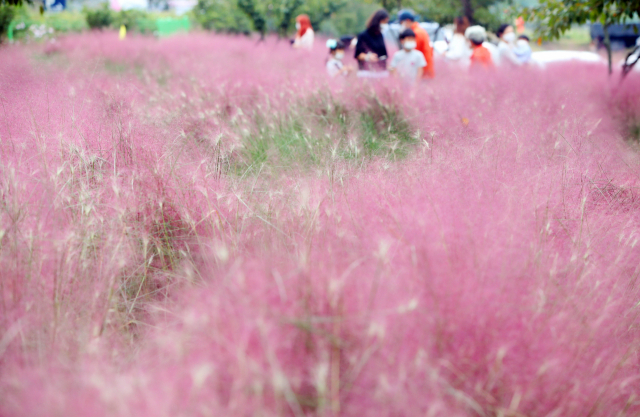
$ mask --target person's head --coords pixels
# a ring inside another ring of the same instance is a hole
[[[516,40],[516,36],[513,28],[514,27],[509,24],[502,24],[500,26],[496,32],[496,36],[502,40],[508,43],[512,43]]]
[[[466,16],[459,16],[454,19],[455,29],[455,33],[461,34],[464,35],[466,30],[470,25],[469,20]]]
[[[406,9],[401,11],[398,14],[398,22],[401,24],[404,29],[408,29],[412,26],[416,19],[416,18],[414,14],[411,10]]]
[[[326,44],[329,49],[329,51],[330,55],[339,60],[341,60],[344,56],[345,44],[340,40],[329,39]]]
[[[531,48],[529,44],[529,38],[525,35],[520,35],[517,40],[515,44],[514,53],[515,51],[516,56],[521,57],[530,57],[531,52]]]
[[[486,39],[486,31],[483,26],[475,25],[476,26],[471,26],[467,28],[465,32],[465,36],[470,42],[474,46],[481,46]]]
[[[388,24],[389,16],[388,12],[384,9],[380,9],[374,13],[369,19],[367,23],[367,30],[371,31],[375,33],[381,33],[384,25]]]
[[[305,14],[301,14],[296,17],[296,27],[298,35],[301,36],[309,29],[311,28],[311,24],[309,16]]]
[[[400,42],[402,45],[403,49],[407,50],[408,51],[412,50],[416,48],[416,36],[414,31],[410,29],[406,29],[400,34],[399,38]]]

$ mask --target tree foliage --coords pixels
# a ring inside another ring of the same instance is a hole
[[[102,30],[103,28],[107,28],[112,24],[113,20],[113,14],[109,7],[108,3],[103,3],[100,7],[93,9],[85,8],[83,11],[85,15],[88,27],[92,29],[97,29]]]
[[[275,32],[284,37],[291,32],[297,15],[304,13],[309,15],[313,27],[317,29],[322,23],[342,10],[347,3],[347,0],[199,0],[193,12],[193,17],[206,29],[222,32],[237,33],[246,33],[251,30],[258,32],[263,36],[268,32]]]
[[[0,4],[0,43],[1,43],[8,30],[10,24],[13,18],[15,13],[13,5],[4,4]]]
[[[239,9],[236,1],[224,0],[199,0],[192,13],[193,18],[205,29],[219,32],[223,32],[239,34],[240,33],[249,34],[252,29],[252,24],[245,14]]]
[[[314,28],[320,28],[321,24],[339,12],[343,11],[349,3],[351,5],[347,0],[306,0],[299,11],[306,14],[310,17],[311,23]]]
[[[248,18],[252,22],[254,30],[260,33],[262,39],[264,37],[267,29],[266,14],[264,4],[258,0],[238,0],[237,2],[239,10],[243,12]]]
[[[606,26],[621,23],[625,23],[633,18],[636,13],[640,12],[640,0],[622,1],[592,0],[541,0],[538,6],[524,9],[530,20],[534,20],[539,23],[537,32],[544,39],[557,39],[573,25],[599,22]]]
[[[410,8],[417,12],[424,19],[441,23],[441,24],[452,23],[457,16],[466,16],[471,23],[483,25],[490,30],[495,30],[502,22],[498,13],[496,13],[496,6],[500,3],[512,3],[513,0],[502,1],[498,0],[389,0],[381,0],[380,4],[389,10],[395,12],[402,8]]]
[[[541,39],[557,39],[574,25],[599,22],[603,26],[605,37],[605,44],[608,54],[609,73],[611,73],[612,62],[611,49],[607,27],[614,24],[626,23],[637,15],[640,11],[640,0],[618,0],[614,1],[604,0],[541,0],[538,6],[525,9],[524,14],[531,20],[538,22],[537,32]]]
[[[456,16],[467,15],[472,22],[483,25],[490,29],[495,29],[502,22],[494,10],[498,4],[518,2],[518,0],[307,0],[199,0],[193,12],[193,17],[203,28],[223,32],[237,33],[258,32],[263,36],[268,32],[274,32],[283,37],[291,33],[297,15],[304,13],[308,15],[315,30],[323,29],[333,35],[354,34],[364,29],[364,24],[368,16],[378,8],[383,7],[393,14],[401,8],[412,8],[424,19],[450,24]]]

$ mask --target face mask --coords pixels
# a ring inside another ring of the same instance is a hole
[[[381,32],[384,32],[388,30],[389,26],[389,24],[387,23],[382,23],[381,25],[380,23],[380,28]]]
[[[416,41],[405,41],[403,44],[403,48],[407,50],[412,50],[416,48]]]
[[[519,39],[516,43],[516,46],[520,48],[525,48],[529,46],[528,42],[527,41],[523,39]]]
[[[296,23],[295,26],[296,30],[299,30],[300,28],[300,23]]]
[[[514,32],[510,32],[503,35],[503,40],[509,43],[513,43],[516,39],[516,36]]]
[[[336,52],[335,54],[335,58],[338,60],[342,60],[344,56],[344,52]]]

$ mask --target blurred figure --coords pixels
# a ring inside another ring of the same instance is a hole
[[[51,10],[66,10],[66,0],[55,0],[55,2],[50,5],[49,8]]]
[[[502,24],[497,31],[496,34],[499,39],[498,47],[498,52],[496,64],[500,65],[509,64],[517,66],[521,65],[521,63],[517,58],[513,50],[515,46],[516,36],[513,26],[506,24]]]
[[[525,30],[525,22],[523,17],[521,16],[515,19],[516,30],[518,34],[523,34]]]
[[[423,53],[417,50],[417,38],[415,32],[411,29],[405,29],[400,35],[400,41],[402,46],[402,50],[397,51],[394,55],[390,65],[390,70],[392,74],[400,76],[405,83],[410,84],[414,84],[422,78],[425,68],[428,64]]]
[[[415,49],[423,54],[427,64],[426,68],[423,74],[424,78],[433,78],[435,75],[434,67],[433,50],[428,33],[421,27],[419,23],[415,21],[415,16],[413,12],[409,10],[403,10],[398,15],[398,20],[404,30],[409,29],[413,31],[415,35],[416,47]],[[402,37],[400,37],[400,41],[402,44]]]
[[[466,39],[465,34],[466,29],[470,26],[468,18],[465,16],[454,18],[455,30],[453,36],[449,44],[447,52],[445,54],[446,59],[454,61],[458,61],[464,64],[468,64],[468,61],[471,55],[471,50]]]
[[[493,62],[490,51],[482,44],[486,41],[486,30],[481,26],[475,25],[477,26],[472,26],[466,29],[465,36],[471,44],[472,52],[470,59],[471,63],[471,67],[478,67],[489,68],[493,67]]]
[[[514,49],[514,54],[521,64],[527,64],[531,61],[532,51],[530,44],[529,38],[525,35],[520,35],[517,40]]]
[[[329,39],[326,44],[329,49],[330,56],[326,64],[326,68],[328,73],[330,77],[334,77],[340,75],[346,76],[354,69],[350,66],[345,66],[342,61],[344,57],[345,48],[345,44],[340,40]]]
[[[315,36],[311,24],[310,20],[308,16],[303,14],[296,17],[296,25],[297,33],[292,45],[295,48],[306,49],[310,50],[313,46]]]
[[[627,76],[634,68],[637,63],[640,59],[640,37],[636,39],[636,45],[634,49],[626,56],[622,63],[622,74],[623,78]]]
[[[358,75],[366,77],[372,75],[371,72],[382,72],[386,75],[386,67],[387,51],[382,32],[388,25],[389,15],[386,10],[380,9],[373,14],[368,20],[366,30],[358,35],[355,53],[355,57],[358,61],[358,66],[359,70]]]

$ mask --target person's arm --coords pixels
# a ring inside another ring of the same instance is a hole
[[[423,53],[426,61],[426,69],[423,69],[427,76],[432,78],[435,76],[434,65],[433,49],[430,44],[430,39],[428,33],[423,41],[424,45]]]
[[[357,59],[363,61],[376,62],[379,60],[378,55],[372,52],[365,53],[363,52],[357,56]]]
[[[340,73],[341,73],[341,69],[337,67],[337,65],[331,60],[327,62],[326,67],[329,76],[333,78],[334,77]]]
[[[389,56],[387,51],[386,46],[383,41],[383,46],[381,51],[380,52],[380,57],[387,57],[384,59],[389,59]],[[378,57],[376,54],[376,58]]]
[[[456,60],[461,59],[464,51],[464,46],[463,41],[460,37],[455,34],[450,42],[449,42],[447,51],[444,53],[446,59],[452,60]]]
[[[504,54],[509,61],[513,64],[517,66],[519,66],[522,64],[515,54],[513,50],[513,49],[508,46],[505,49],[505,50]]]
[[[426,67],[427,71],[429,69],[428,64],[424,56],[425,55],[421,53],[420,55],[420,59],[418,63],[417,78],[417,80],[419,83],[423,76]]]
[[[364,61],[365,59],[366,54],[364,46],[361,35],[357,35],[357,42],[356,44],[354,57],[358,60],[360,61]]]
[[[392,76],[396,76],[397,74],[397,66],[399,58],[398,52],[395,53],[389,65],[389,71]]]

